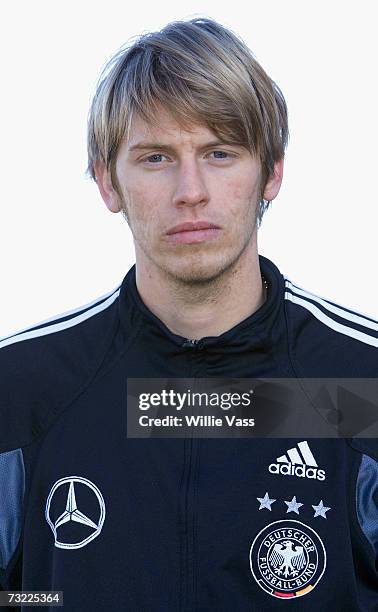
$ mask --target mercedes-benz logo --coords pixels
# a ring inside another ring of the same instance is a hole
[[[97,486],[87,479],[79,476],[71,476],[62,478],[55,482],[48,496],[46,504],[45,513],[46,520],[50,527],[54,535],[54,542],[56,547],[74,549],[83,547],[100,534],[105,518],[105,503],[102,495]],[[96,497],[99,507],[99,517],[90,517],[78,509],[76,500],[74,483],[79,483],[90,489]],[[69,521],[73,521],[87,526],[93,529],[92,533],[84,539],[78,542],[65,542],[59,541],[57,533],[58,528]],[[66,505],[64,512],[54,521],[51,520],[50,513],[50,507],[54,496],[59,487],[66,485],[69,484]]]

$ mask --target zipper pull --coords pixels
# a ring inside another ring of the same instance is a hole
[[[202,345],[201,340],[191,339],[186,339],[182,345],[183,348],[190,348],[194,349],[198,348],[202,348]]]

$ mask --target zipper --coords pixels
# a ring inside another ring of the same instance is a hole
[[[197,566],[196,553],[196,506],[199,452],[199,440],[191,437],[184,440],[184,469],[182,481],[181,498],[181,514],[182,518],[181,543],[181,573],[180,596],[180,612],[191,612],[195,609],[196,591],[196,570]],[[204,347],[203,339],[185,339],[182,344],[182,348],[188,349],[192,355],[191,361],[193,366],[198,365],[198,360],[201,361],[200,352]],[[192,373],[195,379],[198,375],[198,369],[195,366]]]
[[[189,500],[191,484],[192,460],[192,449],[193,439],[184,439],[185,462],[184,473],[184,484],[181,501],[182,523],[181,560],[180,600],[180,612],[188,612],[189,608],[189,603],[191,599],[190,594],[190,573],[189,569],[190,565],[190,531],[191,533],[189,515]]]
[[[182,347],[182,348],[186,348],[199,349],[203,348],[203,346],[204,344],[202,339],[197,340],[195,339],[187,339],[183,342]]]

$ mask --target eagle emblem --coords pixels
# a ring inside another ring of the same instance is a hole
[[[324,574],[326,567],[326,552],[322,541],[317,533],[312,528],[297,520],[280,520],[272,523],[263,528],[255,537],[250,548],[250,566],[252,574],[258,585],[268,594],[277,598],[292,598],[306,595],[314,589]]]
[[[306,564],[306,558],[305,558],[303,546],[296,546],[291,540],[287,540],[279,544],[275,544],[269,558],[270,565],[274,568],[275,573],[278,575],[282,575],[286,578],[290,576],[297,576],[299,572]]]

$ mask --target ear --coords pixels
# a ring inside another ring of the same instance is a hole
[[[274,170],[273,174],[269,177],[265,186],[263,194],[263,199],[271,201],[278,195],[281,185],[283,176],[284,158],[274,163]]]
[[[100,160],[97,160],[94,165],[95,172],[97,185],[99,189],[101,195],[107,207],[111,212],[116,213],[121,210],[121,204],[119,196],[112,184],[111,176],[109,171],[107,170],[104,162]]]

